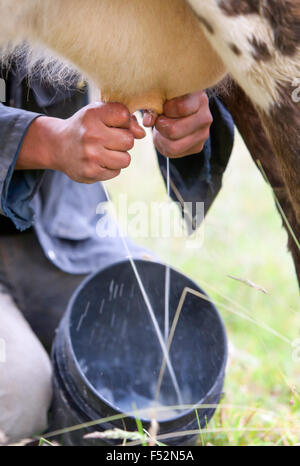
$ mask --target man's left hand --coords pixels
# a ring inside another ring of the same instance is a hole
[[[209,137],[209,130],[213,120],[209,107],[208,98],[204,91],[200,91],[196,93],[190,94],[167,101],[164,105],[164,115],[158,116],[149,112],[145,112],[143,120],[144,126],[153,127],[153,137],[154,143],[159,152],[168,157],[177,158],[201,152],[205,142]]]

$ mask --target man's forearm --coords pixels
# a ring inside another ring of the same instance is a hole
[[[27,132],[21,147],[19,153],[15,167],[16,170],[49,169],[56,169],[55,159],[57,151],[57,141],[61,128],[61,119],[43,116],[40,116],[32,122]]]
[[[41,172],[37,170],[24,172],[23,179],[26,178],[26,181],[20,183],[17,191],[14,190],[14,170],[16,161],[23,141],[29,128],[33,123],[39,114],[14,108],[10,108],[0,104],[0,214],[4,214],[13,220],[17,228],[24,229],[31,225],[32,221],[32,213],[29,207],[30,200],[41,180]],[[20,199],[24,200],[22,206],[22,212],[20,212]],[[22,177],[21,172],[17,172],[20,180]]]

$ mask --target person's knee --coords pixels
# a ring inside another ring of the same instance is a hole
[[[23,367],[19,365],[16,372],[8,368],[8,375],[4,384],[0,383],[0,428],[6,435],[10,441],[31,437],[36,434],[41,434],[47,427],[47,418],[52,396],[51,366],[45,356],[38,351],[33,355],[24,354],[22,358],[27,358],[27,362]]]
[[[0,364],[0,430],[12,441],[38,434],[47,428],[47,415],[52,396],[52,371],[49,358],[41,344],[17,309],[9,296],[0,295],[0,338],[2,342],[2,356]]]

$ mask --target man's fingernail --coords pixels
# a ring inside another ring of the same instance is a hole
[[[159,117],[159,123],[161,126],[162,127],[166,127],[170,124],[170,120],[169,120],[164,117]]]
[[[147,113],[144,114],[143,122],[145,126],[150,126],[152,123],[152,116],[151,114],[147,112]]]

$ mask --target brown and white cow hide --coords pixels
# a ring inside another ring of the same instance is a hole
[[[28,0],[0,0],[0,45],[11,40],[14,44],[26,41],[35,47],[47,47],[51,53],[65,59],[93,81],[101,90],[103,100],[124,103],[132,112],[138,109],[151,109],[161,114],[164,101],[171,98],[211,86],[225,75],[225,67],[205,36],[200,23],[185,0]]]
[[[271,149],[268,164],[274,163],[287,196],[285,204],[291,209],[289,216],[293,223],[292,227],[297,235],[300,229],[300,103],[294,97],[294,81],[300,77],[300,0],[32,0],[0,0],[0,46],[21,44],[25,40],[34,48],[44,48],[72,65],[94,81],[101,88],[103,100],[123,102],[132,111],[141,108],[148,108],[160,113],[164,100],[215,85],[228,71],[254,105],[267,134],[260,142],[264,145],[267,136]],[[240,112],[248,112],[245,106],[240,108]]]
[[[229,72],[255,106],[268,137],[271,149],[269,164],[277,165],[288,197],[285,205],[290,204],[293,212],[288,215],[294,220],[292,226],[296,235],[300,230],[300,102],[295,97],[295,83],[300,76],[300,0],[187,0],[202,23],[207,37],[226,65]],[[246,112],[247,108],[242,106],[239,112]],[[249,133],[252,131],[249,119]],[[265,144],[262,138],[261,145]]]

